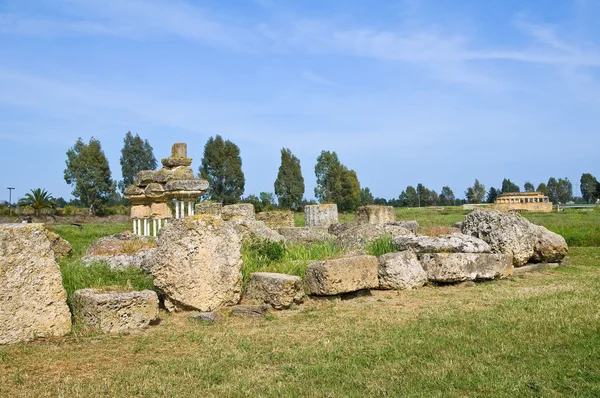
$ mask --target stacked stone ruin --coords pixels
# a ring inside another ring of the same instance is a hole
[[[208,182],[203,179],[196,179],[191,167],[192,159],[187,157],[187,143],[175,143],[172,148],[171,157],[162,159],[162,168],[158,170],[149,170],[141,171],[137,174],[135,184],[125,190],[125,197],[132,202],[131,213],[133,224],[133,233],[145,236],[157,236],[158,231],[171,219],[185,218],[187,212],[187,216],[195,215],[195,204],[198,199],[208,188]]]

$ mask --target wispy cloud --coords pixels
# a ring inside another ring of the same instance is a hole
[[[329,86],[336,86],[336,84],[330,80],[323,77],[317,74],[310,70],[306,69],[301,72],[302,77],[308,80],[318,84]]]

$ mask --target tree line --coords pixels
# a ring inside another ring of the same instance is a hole
[[[274,208],[300,210],[307,204],[316,203],[305,199],[305,185],[300,160],[287,148],[281,148],[281,161],[272,192],[260,192],[258,196],[253,194],[244,197],[245,183],[240,150],[237,145],[217,135],[206,142],[198,173],[199,177],[209,180],[209,188],[203,199],[220,202],[226,205],[241,202],[252,203],[260,211]],[[493,203],[501,193],[520,192],[520,187],[505,177],[500,188],[491,187],[488,191],[477,179],[465,192],[465,198],[457,198],[450,186],[443,186],[439,193],[419,183],[416,187],[409,185],[396,198],[388,199],[374,197],[369,188],[361,186],[356,172],[342,163],[335,151],[322,151],[318,157],[314,170],[316,181],[314,195],[319,203],[336,203],[340,211],[352,211],[362,205],[374,204],[401,207],[449,206],[467,203]],[[157,163],[152,146],[138,135],[126,132],[120,159],[122,179],[118,181],[113,180],[107,159],[98,140],[92,137],[87,144],[81,138],[68,150],[64,178],[73,188],[72,194],[78,204],[88,207],[94,214],[103,215],[108,205],[123,202],[121,194],[129,186],[133,184],[139,171],[156,169]],[[529,181],[522,186],[525,192],[539,191],[548,196],[553,203],[565,203],[574,200],[572,185],[568,178],[551,178],[545,183],[541,183],[536,187]],[[592,174],[586,173],[581,176],[582,201],[592,202],[600,199],[600,184]]]

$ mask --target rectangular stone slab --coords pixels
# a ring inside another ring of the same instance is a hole
[[[379,284],[378,277],[378,262],[375,256],[363,255],[365,256],[359,256],[314,262],[307,267],[305,282],[305,289],[308,294],[317,295],[334,295],[366,289],[370,289],[377,288]]]
[[[437,253],[431,254],[427,253],[419,256],[422,265],[430,281],[446,283],[473,280],[488,280],[507,277],[513,275],[513,268],[511,256],[503,254],[479,253]]]

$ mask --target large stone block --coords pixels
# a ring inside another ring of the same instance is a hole
[[[152,207],[149,205],[144,205],[135,205],[131,206],[130,214],[132,219],[143,218],[150,218],[150,217],[152,213]]]
[[[264,272],[251,273],[244,295],[244,299],[250,303],[261,304],[267,304],[276,309],[284,309],[288,308],[293,304],[298,304],[303,301],[304,295],[302,280],[300,277],[296,276],[274,273]]]
[[[389,236],[393,239],[399,236],[412,235],[412,232],[403,227],[389,224],[369,224],[347,223],[332,224],[329,228],[329,233],[335,236],[335,242],[337,246],[352,250],[364,250],[368,244],[384,236]]]
[[[236,219],[255,220],[255,210],[253,205],[248,203],[239,203],[241,204],[228,205],[222,207],[221,217],[225,220],[230,220],[236,218]]]
[[[228,222],[236,231],[243,241],[247,241],[256,238],[263,240],[274,242],[282,242],[286,239],[276,231],[267,227],[263,222],[240,217],[236,217],[228,221]]]
[[[71,299],[75,321],[84,327],[108,333],[119,333],[147,327],[152,322],[157,319],[159,312],[159,303],[157,294],[153,291],[148,290],[142,291],[123,291],[119,288],[91,289],[76,290]]]
[[[208,189],[209,185],[208,181],[203,179],[196,179],[192,180],[175,180],[167,182],[165,186],[165,191],[204,191]]]
[[[183,309],[193,309],[201,311],[211,311],[220,306],[237,304],[240,298],[242,285],[242,277],[241,238],[230,223],[224,222],[218,218],[205,215],[201,215],[170,221],[161,231],[157,240],[158,247],[154,257],[154,263],[151,268],[151,272],[154,277],[154,285],[166,295],[165,305],[172,310]]]
[[[190,166],[192,162],[192,158],[164,158],[160,160],[164,168],[171,168],[183,166]]]
[[[195,204],[195,214],[203,214],[215,216],[221,216],[222,208],[222,204],[218,202],[206,201]]]
[[[287,243],[294,244],[310,245],[313,244],[334,241],[335,237],[329,233],[328,228],[316,227],[288,227],[286,228],[279,228],[278,231],[285,239]]]
[[[61,336],[71,332],[71,315],[66,302],[66,292],[62,284],[62,278],[59,266],[56,262],[52,247],[43,224],[3,224],[0,229],[0,344],[7,344],[30,340],[36,337]]]
[[[145,193],[146,198],[150,199],[151,200],[163,199],[165,196],[165,189],[163,185],[158,183],[151,183],[146,186]]]
[[[379,268],[378,267],[379,283],[379,289],[413,289],[423,286],[427,281],[427,275],[418,259],[416,254],[411,251],[403,251],[401,252],[396,252],[383,255],[378,258]]]
[[[386,206],[371,205],[367,206],[362,206],[357,209],[355,221],[358,223],[379,224],[383,224],[396,221],[396,216],[395,209],[391,206]]]
[[[438,253],[432,254],[429,253],[420,255],[421,264],[426,273],[429,280],[437,282],[458,282],[470,280],[489,280],[499,278],[504,278],[512,275],[513,271],[512,258],[508,255],[503,254],[481,253]]]
[[[185,143],[174,143],[172,147],[171,157],[174,158],[187,158],[187,144]]]
[[[338,222],[338,210],[336,204],[322,204],[318,205],[309,205],[305,206],[304,210],[305,220],[305,226],[310,227],[329,227],[330,225]]]
[[[72,254],[72,247],[69,242],[62,238],[58,234],[48,231],[47,230],[47,235],[51,242],[52,249],[54,253],[57,260],[67,257]]]
[[[294,227],[294,213],[291,211],[270,211],[266,212],[260,212],[256,215],[256,219],[265,223],[266,226],[272,229],[275,229],[289,227]]]
[[[367,255],[314,262],[308,265],[306,272],[305,285],[308,294],[317,295],[334,295],[366,289],[371,289],[379,287],[378,274],[378,262],[376,257]]]
[[[156,219],[167,219],[172,218],[172,213],[171,209],[167,203],[161,202],[159,203],[152,203],[150,207],[150,217]]]
[[[459,233],[453,233],[455,234],[441,235],[437,237],[433,237],[422,235],[407,235],[395,237],[393,241],[396,249],[400,251],[409,250],[421,253],[438,253],[442,252],[451,253],[489,253],[491,249],[489,245],[484,241],[476,237]]]

